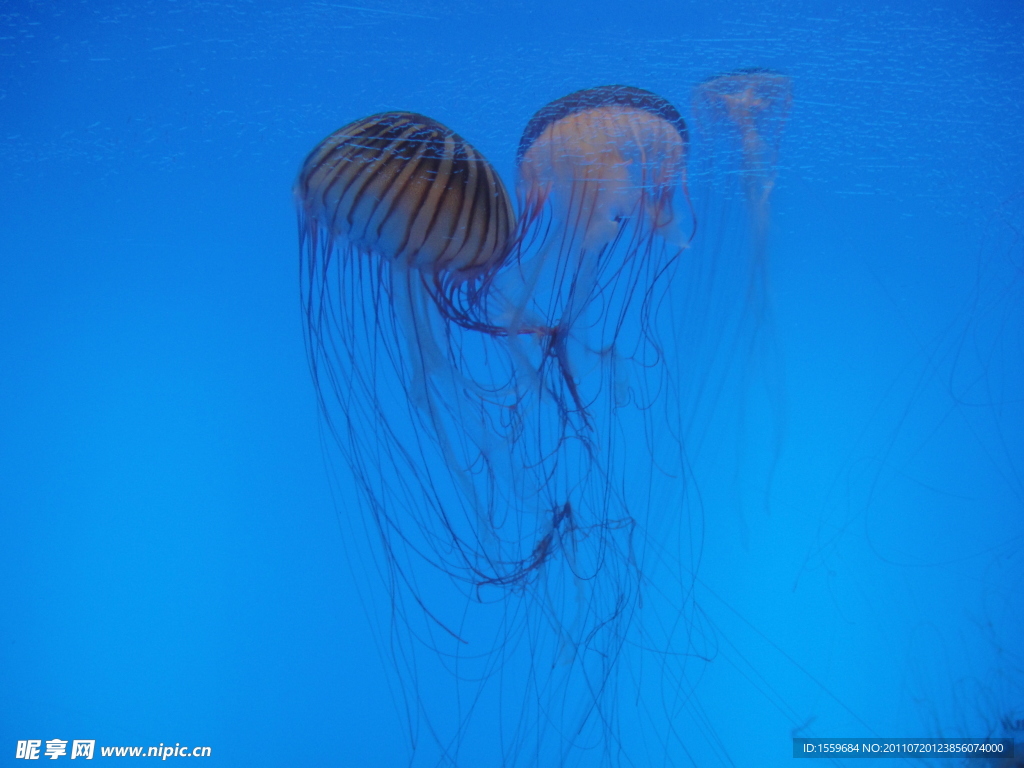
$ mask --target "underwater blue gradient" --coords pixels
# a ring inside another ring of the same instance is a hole
[[[574,90],[623,82],[661,94],[690,119],[691,88],[711,74],[764,66],[791,76],[795,91],[773,199],[770,250],[774,329],[783,362],[784,427],[779,447],[768,439],[768,404],[750,414],[749,478],[722,472],[697,476],[705,518],[696,605],[704,616],[702,646],[715,649],[691,681],[675,729],[688,748],[668,754],[665,765],[789,766],[792,736],[1016,736],[1024,702],[1024,8],[1003,2],[855,2],[832,8],[804,2],[471,2],[465,1],[10,3],[0,6],[0,765],[12,765],[17,739],[96,739],[98,745],[208,744],[212,766],[407,765],[411,745],[380,638],[372,634],[389,608],[355,586],[366,541],[351,541],[347,519],[362,514],[354,488],[330,485],[302,339],[292,183],[305,153],[340,124],[376,112],[398,108],[430,115],[464,135],[510,183],[519,132],[539,107]],[[423,685],[445,685],[440,670],[423,670]]]

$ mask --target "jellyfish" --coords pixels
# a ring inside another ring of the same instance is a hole
[[[478,497],[477,476],[492,477],[500,457],[488,420],[500,417],[510,390],[500,348],[486,344],[493,337],[453,324],[446,295],[482,281],[506,259],[515,218],[507,189],[486,159],[458,134],[426,116],[391,111],[355,121],[330,134],[306,157],[293,190],[298,208],[301,300],[308,358],[323,424],[350,471],[370,514],[370,538],[382,543],[383,557],[372,561],[400,616],[407,598],[428,617],[429,630],[458,635],[451,621],[440,617],[424,597],[422,568],[471,584],[494,574],[485,561],[501,554],[485,551],[500,525],[481,511],[494,506]]]
[[[705,149],[706,162],[714,166],[708,172],[726,175],[715,182],[738,176],[746,203],[751,254],[748,305],[759,316],[769,312],[767,296],[767,242],[770,217],[770,199],[775,186],[781,140],[792,102],[792,87],[790,79],[782,74],[762,69],[746,69],[715,76],[699,84],[694,91],[693,108]]]
[[[688,244],[694,225],[686,192],[687,131],[681,116],[670,103],[650,92],[626,86],[604,86],[574,93],[550,103],[533,116],[522,135],[517,154],[517,196],[521,213],[514,262],[507,272],[515,284],[502,294],[505,303],[491,309],[501,313],[500,322],[514,331],[537,329],[542,360],[550,361],[559,380],[547,386],[564,404],[565,417],[583,427],[599,393],[580,389],[586,372],[630,353],[638,348],[626,341],[625,318],[636,303],[641,314],[651,312],[650,293],[661,275]],[[547,365],[535,362],[534,368],[546,373]],[[627,383],[619,380],[620,397]]]
[[[673,265],[688,246],[696,226],[686,189],[687,128],[675,106],[656,94],[630,86],[612,85],[574,92],[541,108],[526,124],[516,153],[518,226],[509,260],[487,287],[486,324],[503,328],[515,374],[520,412],[529,414],[517,444],[515,464],[535,468],[531,477],[519,487],[546,512],[547,525],[570,520],[558,511],[572,508],[570,546],[561,550],[585,610],[568,605],[559,624],[564,649],[577,648],[577,665],[585,669],[588,647],[599,668],[583,674],[593,680],[609,680],[616,651],[600,646],[606,640],[622,641],[623,622],[638,596],[640,569],[633,536],[648,536],[649,499],[661,491],[662,480],[684,476],[672,368],[662,339],[672,322],[669,292]]]
[[[319,382],[316,352],[323,352],[338,321],[337,312],[356,308],[332,306],[326,287],[333,270],[354,271],[357,277],[374,268],[378,281],[373,307],[387,294],[397,322],[403,325],[407,356],[400,364],[407,366],[411,396],[428,412],[437,408],[431,381],[444,369],[443,353],[429,315],[429,305],[440,283],[462,285],[499,264],[507,251],[507,242],[514,218],[506,190],[488,162],[468,143],[434,120],[410,113],[385,113],[354,122],[329,135],[306,159],[294,188],[299,210],[300,250],[303,254],[303,298],[315,380]]]
[[[530,646],[527,675],[516,676],[517,662],[506,663],[500,688],[503,707],[529,726],[515,729],[509,743],[529,748],[532,758],[517,750],[503,751],[503,764],[619,764],[646,747],[638,734],[671,742],[671,716],[661,709],[662,722],[651,731],[651,708],[628,704],[642,694],[678,706],[684,675],[679,649],[700,646],[691,633],[693,617],[684,586],[699,558],[699,546],[689,550],[694,559],[681,563],[676,549],[693,545],[698,516],[687,515],[687,474],[674,376],[678,371],[666,342],[674,321],[670,296],[673,268],[691,241],[695,227],[686,187],[687,130],[682,117],[668,101],[650,92],[619,84],[575,92],[543,107],[527,122],[516,157],[519,222],[508,262],[490,278],[476,326],[501,329],[513,368],[519,421],[513,466],[532,468],[519,483],[523,515],[539,515],[535,548],[510,564],[504,578],[479,584],[482,597],[516,594],[514,615],[523,617],[520,629],[510,623],[509,639]]]
[[[693,112],[698,127],[700,168],[696,175],[695,192],[700,219],[706,223],[687,281],[705,296],[705,318],[698,336],[689,336],[680,342],[691,349],[690,356],[705,360],[704,367],[719,371],[720,379],[701,383],[711,394],[731,390],[731,414],[722,412],[717,417],[735,422],[724,431],[737,437],[732,451],[736,493],[745,485],[764,488],[761,504],[769,509],[772,480],[782,447],[785,420],[784,365],[774,330],[768,252],[772,194],[775,188],[781,141],[792,103],[792,85],[788,76],[762,69],[743,69],[716,76],[697,84],[693,93]],[[745,503],[739,498],[735,506],[741,510]],[[751,446],[761,444],[764,450],[751,450]],[[764,457],[756,467],[754,456]],[[765,478],[752,484],[751,478]]]

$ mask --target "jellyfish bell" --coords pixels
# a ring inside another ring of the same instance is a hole
[[[528,225],[540,206],[550,202],[557,217],[570,226],[564,246],[588,249],[601,248],[614,240],[625,221],[635,220],[646,232],[683,245],[689,240],[673,210],[673,192],[685,183],[687,132],[681,116],[670,103],[650,92],[627,86],[606,86],[572,93],[545,106],[530,120],[521,139],[517,155],[518,192]]]
[[[499,265],[505,256],[514,216],[508,194],[493,168],[468,142],[438,122],[424,116],[405,112],[388,112],[353,122],[328,136],[306,158],[295,186],[295,195],[304,224],[302,234],[315,239],[320,232],[332,241],[345,241],[354,250],[384,258],[396,267],[416,270],[432,278],[463,282]]]
[[[753,206],[766,204],[774,185],[781,137],[792,103],[792,84],[790,78],[782,74],[763,69],[745,69],[715,76],[699,84],[694,92],[694,111],[702,132],[709,136],[721,131],[721,126],[731,126],[737,135],[746,192]]]
[[[517,153],[517,192],[522,212],[521,231],[535,236],[546,207],[548,218],[544,244],[578,262],[598,261],[631,224],[634,240],[632,251],[621,254],[624,261],[637,256],[636,249],[655,238],[685,248],[694,224],[688,211],[678,216],[677,209],[689,206],[685,196],[687,136],[685,123],[674,106],[654,93],[627,86],[606,86],[576,92],[554,101],[537,112],[525,127]],[[556,258],[544,249],[547,258]],[[590,267],[582,262],[577,269]]]

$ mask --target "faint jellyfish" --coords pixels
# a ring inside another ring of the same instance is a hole
[[[747,492],[762,495],[767,506],[775,466],[781,451],[785,410],[782,362],[774,332],[770,291],[768,251],[771,199],[776,181],[781,141],[792,103],[792,84],[788,76],[762,69],[747,69],[715,76],[695,86],[693,97],[693,110],[699,133],[700,169],[696,186],[699,215],[706,224],[692,270],[702,272],[687,279],[701,287],[710,305],[707,336],[718,340],[712,348],[702,339],[687,339],[697,355],[715,356],[722,381],[708,384],[714,390],[723,391],[729,378],[734,378],[735,425],[727,431],[738,436],[735,448],[735,488],[753,484],[750,478],[764,476],[763,492],[752,488]],[[765,450],[751,451],[760,431]],[[752,386],[759,382],[763,395]]]

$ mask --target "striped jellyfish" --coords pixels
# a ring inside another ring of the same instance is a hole
[[[322,395],[320,355],[329,355],[333,332],[348,333],[352,327],[341,322],[343,313],[374,310],[373,315],[345,319],[372,323],[376,330],[388,319],[380,315],[385,300],[405,342],[405,355],[395,363],[402,367],[408,395],[429,413],[440,405],[436,400],[436,379],[452,373],[432,318],[442,286],[461,286],[498,267],[506,255],[514,216],[504,185],[486,160],[461,137],[430,118],[410,113],[393,112],[376,115],[346,125],[323,140],[305,160],[294,189],[298,207],[304,312],[314,378]],[[346,301],[330,292],[330,280],[367,284],[373,291],[367,302]]]
[[[383,543],[383,558],[375,562],[400,616],[428,616],[428,628],[458,637],[452,621],[442,617],[422,588],[424,570],[472,590],[477,582],[494,577],[495,543],[501,537],[487,511],[494,506],[489,480],[508,473],[494,466],[501,461],[501,435],[491,425],[513,391],[499,338],[455,323],[449,295],[472,290],[506,260],[515,223],[511,199],[491,164],[462,137],[430,118],[408,112],[388,112],[349,123],[320,142],[304,161],[293,190],[298,210],[301,302],[307,353],[323,424],[348,466],[370,515],[370,538]],[[417,606],[407,611],[403,599]]]

